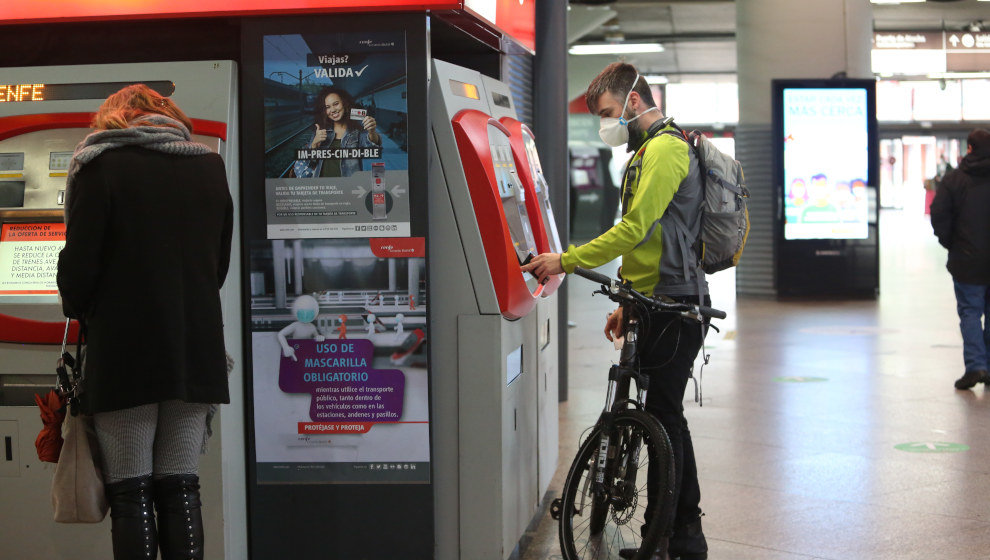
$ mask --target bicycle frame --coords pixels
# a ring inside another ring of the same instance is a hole
[[[624,303],[622,307],[623,311],[623,322],[622,329],[624,341],[620,354],[619,364],[612,365],[609,372],[609,380],[605,406],[597,423],[603,428],[593,479],[594,483],[593,490],[597,496],[604,491],[605,472],[610,452],[611,436],[614,427],[613,420],[616,414],[630,405],[643,411],[645,404],[645,396],[649,386],[649,377],[640,373],[638,365],[638,340],[640,333],[641,320],[635,305]],[[635,400],[629,399],[629,390],[634,379],[637,386],[637,395]],[[633,458],[638,460],[640,442],[634,442]]]
[[[660,542],[665,517],[674,504],[662,501],[674,495],[674,472],[672,451],[665,431],[657,419],[645,410],[650,377],[641,371],[639,351],[642,339],[655,311],[668,313],[699,322],[711,317],[725,319],[725,312],[703,305],[644,295],[635,290],[630,283],[613,279],[594,271],[576,267],[574,273],[602,286],[593,293],[604,295],[621,306],[623,342],[618,363],[610,366],[605,404],[589,438],[582,443],[565,482],[563,496],[551,502],[550,513],[560,524],[561,547],[567,558],[581,557],[576,551],[574,518],[582,516],[579,539],[587,546],[606,532],[606,524],[610,527],[608,534],[619,535],[621,531],[631,531],[643,539],[643,547],[653,550]],[[627,526],[635,519],[644,524],[645,519],[637,518],[641,509],[644,516],[654,513],[648,527]],[[639,476],[649,477],[656,463],[658,470],[658,480],[636,483]],[[662,486],[655,495],[648,487],[651,483]],[[644,452],[649,459],[649,466],[640,462]],[[636,385],[635,396],[629,396],[634,381]]]

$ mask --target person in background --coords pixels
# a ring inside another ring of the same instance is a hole
[[[81,407],[93,417],[103,461],[103,472],[112,521],[113,554],[116,560],[155,559],[159,547],[164,560],[204,559],[198,461],[208,433],[208,422],[218,403],[229,403],[227,372],[219,291],[228,271],[233,223],[233,207],[222,159],[205,145],[190,140],[191,120],[168,98],[141,84],[128,86],[107,98],[93,118],[93,131],[76,147],[67,176],[66,245],[59,257],[57,279],[65,316],[80,320],[87,344]]]
[[[315,122],[312,136],[304,148],[312,150],[317,149],[333,150],[343,148],[368,148],[381,146],[381,138],[377,130],[377,121],[368,114],[359,120],[352,119],[351,110],[355,108],[355,102],[349,93],[338,87],[325,87],[319,92],[314,110]],[[325,159],[296,160],[292,170],[297,178],[322,177],[349,177],[362,169],[362,160],[358,158],[331,158]]]
[[[956,389],[967,390],[979,383],[990,384],[988,373],[988,351],[990,347],[990,131],[976,128],[968,135],[966,156],[962,160],[958,169],[948,171],[942,179],[931,206],[931,224],[940,244],[948,250],[947,268],[953,279],[962,336],[965,372],[955,383]]]
[[[703,191],[696,156],[680,132],[665,122],[647,83],[632,65],[615,62],[604,69],[590,84],[586,93],[589,110],[601,118],[600,136],[604,142],[614,147],[625,145],[634,154],[627,165],[622,187],[622,217],[619,223],[595,239],[579,247],[570,246],[564,254],[546,253],[537,256],[523,268],[543,281],[550,275],[573,271],[576,266],[595,268],[622,256],[621,279],[631,281],[634,289],[649,296],[666,296],[680,302],[698,302],[700,295],[710,305],[706,280],[693,261],[694,250],[684,241],[699,239]],[[645,409],[660,420],[669,437],[675,459],[675,519],[667,550],[672,558],[684,560],[706,560],[708,547],[701,525],[700,492],[694,450],[683,407],[686,386],[703,341],[703,329],[676,314],[659,312],[651,314],[647,329],[640,340],[642,370],[651,376]],[[622,307],[608,317],[604,332],[609,341],[622,336]],[[652,471],[649,476],[649,498],[659,500],[655,493],[657,471]],[[637,549],[621,549],[620,556],[630,558],[637,554]],[[664,545],[654,555],[663,560]]]

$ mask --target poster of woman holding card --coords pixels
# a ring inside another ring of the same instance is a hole
[[[381,138],[376,129],[377,125],[375,118],[368,114],[367,110],[356,106],[352,96],[340,87],[331,86],[322,88],[317,95],[314,111],[315,122],[311,139],[302,147],[311,151],[328,150],[335,152],[342,149],[381,147]],[[294,175],[299,178],[318,177],[351,177],[355,172],[363,170],[361,158],[315,159],[296,160],[293,166]]]
[[[264,36],[265,189],[268,239],[403,237],[410,235],[409,161],[408,154],[407,57],[404,32],[381,32],[295,33]]]

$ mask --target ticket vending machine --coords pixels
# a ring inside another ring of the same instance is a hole
[[[111,557],[109,528],[54,524],[49,503],[52,465],[39,462],[33,443],[42,425],[33,395],[46,393],[55,383],[54,369],[66,325],[55,291],[55,263],[64,241],[63,208],[66,174],[74,147],[86,136],[93,113],[108,95],[131,83],[145,83],[163,95],[170,95],[194,122],[193,137],[224,156],[235,207],[239,202],[236,67],[233,61],[201,61],[193,62],[4,68],[0,74],[0,169],[0,441],[0,524],[5,535],[0,541],[0,557],[24,560],[62,558],[102,560]],[[208,455],[201,459],[206,547],[211,558],[246,559],[243,410],[240,398],[221,408]],[[241,355],[239,211],[235,208],[235,229],[229,276],[221,293],[227,350],[236,358]],[[242,394],[240,364],[230,377],[231,395]]]
[[[539,394],[545,385],[556,388],[556,379],[543,381],[538,365],[539,345],[536,315],[546,288],[519,268],[529,254],[542,250],[521,172],[512,148],[512,132],[492,115],[484,83],[479,73],[434,59],[429,90],[432,125],[430,175],[430,262],[433,341],[434,473],[444,484],[436,485],[437,558],[508,559],[538,508],[542,496],[539,449],[556,449],[558,442],[539,438]]]
[[[531,330],[529,337],[537,354],[537,381],[538,413],[537,418],[538,492],[541,497],[545,495],[557,466],[558,450],[559,407],[557,382],[559,357],[558,352],[557,290],[565,275],[560,273],[549,278],[543,288],[535,310],[528,318]],[[482,80],[491,115],[509,130],[514,160],[526,193],[526,203],[539,252],[563,252],[549,195],[549,186],[544,175],[536,146],[535,135],[527,126],[518,120],[509,87],[505,83],[483,75]]]

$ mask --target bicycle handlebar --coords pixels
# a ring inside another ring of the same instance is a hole
[[[652,308],[664,311],[691,313],[712,318],[723,319],[727,316],[725,312],[708,306],[685,303],[670,303],[646,296],[617,280],[597,272],[579,267],[575,267],[574,274],[602,285],[605,292],[614,299],[618,298],[625,299],[634,299]]]
[[[600,284],[610,286],[617,281],[598,272],[580,267],[575,267],[574,272],[577,275]]]

